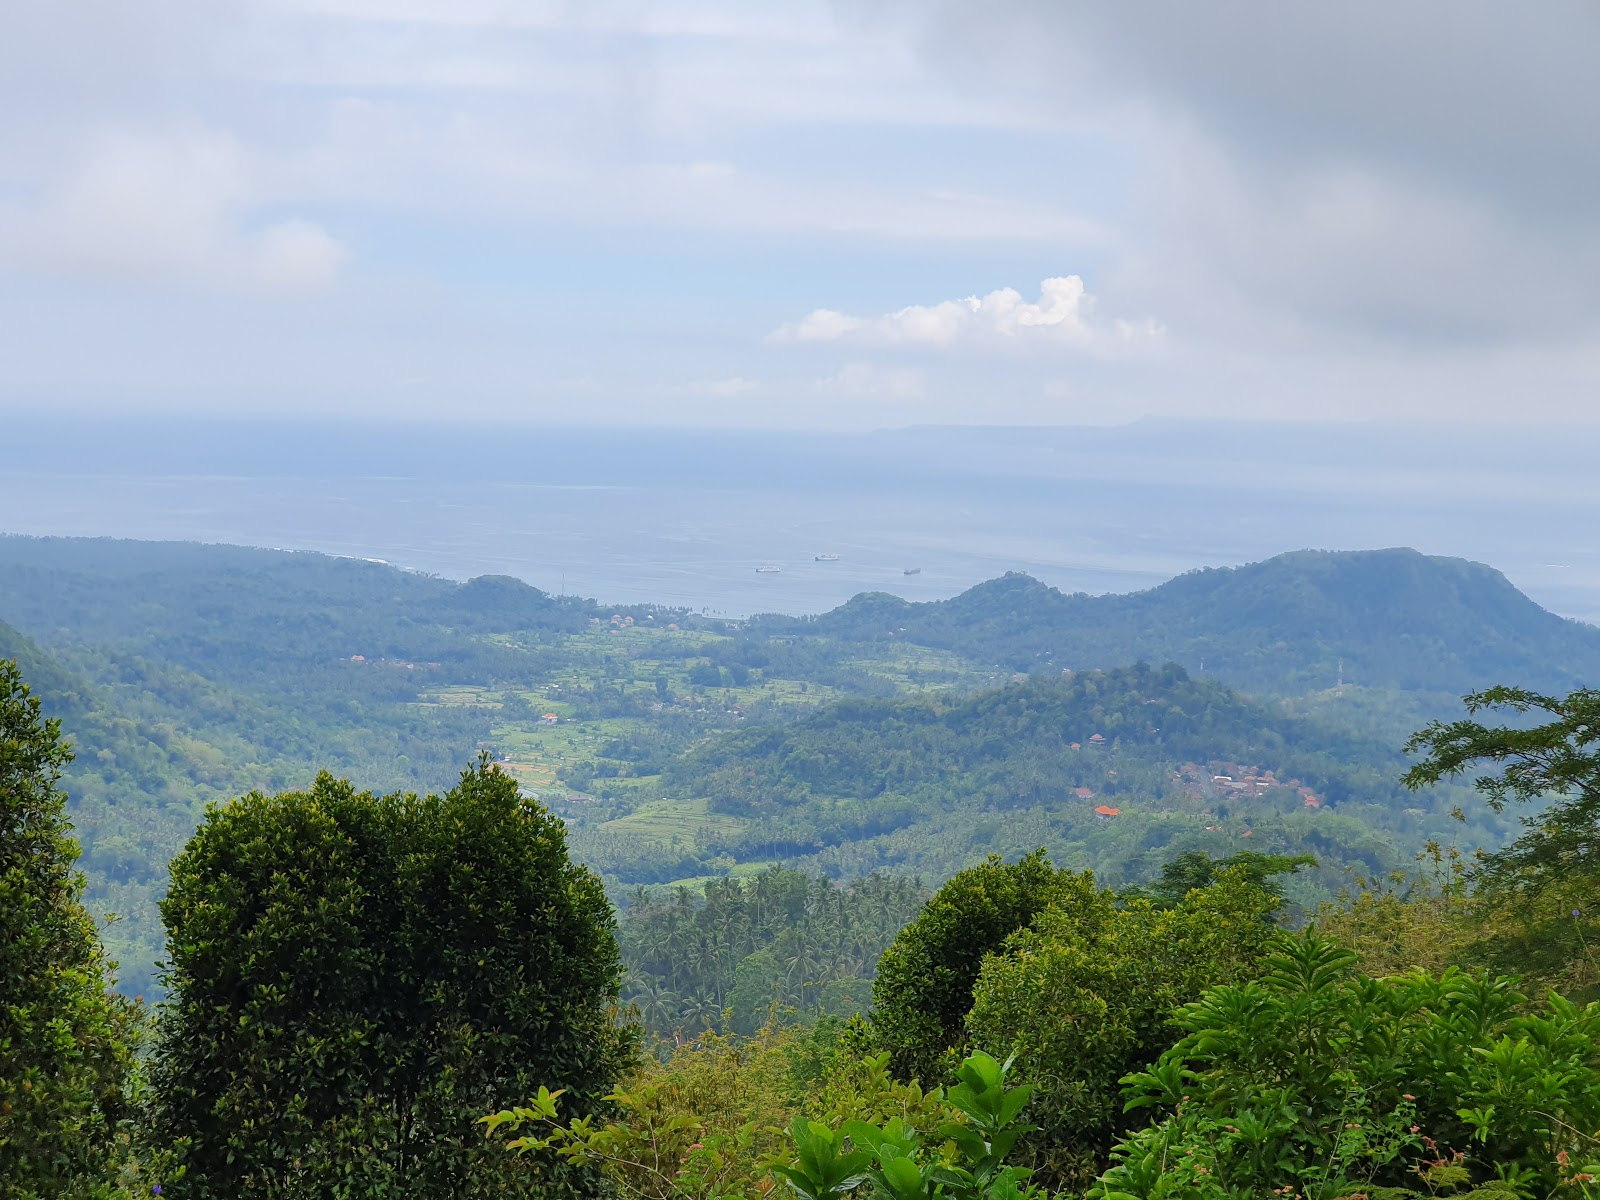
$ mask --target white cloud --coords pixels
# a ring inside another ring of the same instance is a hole
[[[1600,99],[1593,49],[1600,34],[1600,7],[1563,1],[1530,9],[1498,0],[1419,0],[1401,7],[1376,0],[1308,7],[1239,0],[1203,7],[1172,0],[1130,5],[1061,4],[1050,0],[955,0],[935,6],[861,0],[953,82],[1063,120],[1092,123],[1140,168],[1116,214],[1118,295],[1136,280],[1188,344],[1227,345],[1243,358],[1295,367],[1308,352],[1438,357],[1475,355],[1488,345],[1584,347],[1600,336],[1593,317],[1600,299],[1600,223],[1587,199],[1600,169],[1600,128],[1587,118]]]
[[[318,225],[304,220],[291,220],[273,225],[245,240],[253,273],[264,283],[292,288],[324,286],[333,282],[349,257],[347,249]]]
[[[922,399],[927,391],[926,377],[920,369],[899,367],[887,368],[864,362],[848,363],[835,374],[816,381],[815,388],[820,394],[857,399],[877,399],[903,401]]]
[[[1526,10],[1499,0],[1301,8],[1257,0],[1100,6],[1044,0],[768,0],[158,0],[15,4],[0,45],[0,121],[0,326],[11,331],[0,407],[48,389],[154,405],[233,395],[271,412],[293,391],[310,407],[389,412],[378,378],[426,378],[406,393],[418,413],[470,394],[485,413],[808,424],[944,420],[1098,420],[1173,415],[1599,418],[1600,223],[1587,199],[1600,162],[1593,58],[1600,8],[1573,0]],[[1023,284],[957,300],[968,288],[911,281],[955,277]],[[882,281],[884,300],[845,299],[864,277]],[[283,290],[327,287],[315,303],[274,303]],[[1093,285],[1069,276],[1028,287],[1066,262]]]
[[[345,248],[319,225],[293,217],[251,229],[247,216],[262,200],[261,167],[234,138],[215,133],[188,131],[169,135],[123,134],[99,137],[57,179],[36,190],[34,201],[0,208],[0,264],[82,275],[156,279],[215,285],[297,289],[331,284],[349,255]]]
[[[1097,304],[1078,275],[1043,279],[1038,302],[1026,301],[1016,289],[1007,288],[928,306],[912,305],[875,318],[862,318],[827,309],[817,309],[798,322],[778,328],[770,339],[782,342],[820,342],[851,341],[884,345],[933,346],[1027,344],[1061,345],[1101,354],[1139,346],[1161,339],[1163,329],[1153,321],[1100,320],[1096,313]]]

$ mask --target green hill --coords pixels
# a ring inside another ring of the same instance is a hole
[[[747,729],[723,735],[683,755],[662,777],[666,791],[704,798],[715,811],[744,822],[737,831],[706,836],[705,851],[743,861],[781,861],[848,875],[892,866],[944,877],[990,850],[1012,855],[1045,844],[1057,862],[1092,866],[1112,883],[1135,882],[1181,850],[1202,849],[1223,855],[1241,848],[1315,854],[1324,864],[1321,887],[1341,887],[1347,866],[1378,874],[1400,865],[1428,838],[1498,843],[1504,831],[1487,815],[1465,831],[1447,816],[1458,795],[1411,796],[1398,783],[1405,762],[1392,745],[1255,703],[1216,681],[1193,679],[1180,666],[1138,667],[1031,679],[955,701],[938,698],[840,700],[785,726]]]
[[[722,623],[650,606],[605,609],[494,575],[459,584],[381,564],[321,555],[190,544],[0,536],[0,655],[14,655],[78,748],[68,781],[93,907],[125,918],[108,933],[131,991],[147,991],[161,936],[155,908],[167,865],[209,800],[304,785],[324,766],[380,791],[441,789],[484,748],[567,818],[575,848],[615,883],[663,883],[787,863],[840,879],[888,868],[940,879],[988,852],[1014,854],[1047,845],[1059,862],[1095,866],[1111,883],[1146,879],[1177,850],[1310,849],[1329,865],[1315,886],[1338,887],[1345,864],[1372,870],[1399,864],[1425,836],[1496,845],[1504,832],[1487,818],[1465,830],[1442,822],[1437,804],[1398,792],[1398,747],[1426,702],[1437,713],[1469,687],[1502,681],[1562,690],[1600,675],[1600,632],[1546,613],[1489,568],[1402,551],[1288,555],[1246,568],[1196,572],[1133,596],[1070,596],[1013,574],[932,605],[867,594],[820,618]],[[1209,779],[1231,765],[1285,785],[1225,794]],[[1223,684],[1287,698],[1319,719],[1297,719],[1281,701],[1253,703]],[[1341,660],[1351,693],[1334,700],[1315,692],[1336,681]],[[995,688],[1016,671],[1027,684]],[[1129,668],[1140,660],[1183,667]]]
[[[814,635],[859,642],[903,639],[1017,670],[1112,667],[1136,661],[1173,662],[1239,686],[1282,695],[1332,687],[1340,679],[1361,687],[1458,694],[1502,681],[1559,692],[1600,680],[1600,629],[1559,617],[1538,606],[1492,568],[1465,560],[1426,556],[1407,548],[1356,552],[1298,551],[1246,566],[1193,571],[1145,592],[1123,595],[1064,594],[1022,574],[1009,574],[944,601],[911,603],[884,594],[867,594],[811,621],[764,618],[755,627],[770,635]]]

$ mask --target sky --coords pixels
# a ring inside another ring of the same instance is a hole
[[[1563,425],[1600,423],[1600,8],[1588,0],[1421,0],[1289,6],[1276,0],[1121,0],[739,0],[672,3],[614,0],[0,0],[0,412],[849,429],[926,424],[1114,424],[1149,418]]]

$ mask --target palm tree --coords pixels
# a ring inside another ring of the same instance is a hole
[[[702,992],[686,999],[681,1008],[680,1016],[686,1028],[691,1028],[696,1032],[711,1028],[716,1025],[721,1016],[721,1006],[710,996]]]
[[[645,1024],[654,1031],[661,1033],[671,1028],[677,1017],[680,1006],[680,997],[653,979],[646,979],[641,981],[637,989],[630,998],[632,1003],[636,1005]]]

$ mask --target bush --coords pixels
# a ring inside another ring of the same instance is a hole
[[[916,1083],[896,1083],[887,1072],[887,1055],[850,1059],[837,1041],[824,1050],[825,1070],[814,1078],[809,1071],[828,1036],[822,1029],[810,1035],[769,1025],[749,1040],[709,1034],[678,1049],[666,1063],[645,1066],[617,1092],[618,1114],[609,1120],[562,1119],[562,1094],[543,1088],[526,1103],[483,1118],[491,1134],[503,1130],[519,1133],[505,1148],[522,1153],[554,1152],[572,1162],[601,1169],[615,1193],[641,1200],[768,1200],[780,1178],[803,1200],[837,1200],[861,1187],[886,1200],[1013,1200],[1026,1189],[1027,1170],[1007,1163],[1011,1147],[1028,1128],[1017,1120],[1031,1090],[1008,1082],[1009,1066],[980,1053],[960,1064],[956,1086],[924,1093]]]
[[[1512,980],[1451,970],[1375,979],[1354,972],[1355,955],[1312,933],[1278,936],[1264,979],[1213,989],[1178,1016],[1187,1036],[1148,1069],[1125,1079],[1128,1108],[1156,1110],[1156,1122],[1123,1141],[1096,1194],[1102,1200],[1207,1200],[1236,1195],[1300,1195],[1319,1200],[1386,1188],[1413,1188],[1433,1194],[1508,1182],[1525,1195],[1570,1185],[1582,1162],[1594,1160],[1600,1117],[1600,1006],[1578,1007],[1553,994],[1539,1010],[1527,1013]]]
[[[169,931],[170,993],[155,1061],[157,1136],[186,1152],[185,1193],[197,1197],[450,1197],[550,1195],[589,1183],[544,1161],[516,1168],[484,1143],[474,1121],[498,1096],[548,1085],[565,1088],[578,1112],[593,1110],[617,1077],[628,1047],[610,1019],[620,971],[610,912],[597,878],[568,861],[563,823],[530,801],[485,758],[445,796],[371,796],[323,773],[309,792],[249,796],[212,810],[174,865],[162,913]]]
[[[824,1122],[797,1117],[791,1125],[792,1152],[785,1161],[775,1162],[770,1169],[802,1200],[836,1200],[857,1192],[877,1200],[1018,1200],[1043,1194],[1028,1182],[1029,1170],[1008,1161],[1018,1139],[1031,1128],[1019,1121],[1032,1089],[1029,1085],[1014,1086],[1008,1079],[1011,1063],[1002,1064],[982,1052],[968,1056],[957,1069],[958,1082],[947,1091],[930,1094],[931,1108],[938,1120],[930,1130],[896,1115],[883,1122],[860,1119],[846,1120],[840,1130]]]
[[[1231,867],[1210,886],[1193,890],[1170,909],[1144,897],[1121,902],[1113,892],[1096,888],[1091,874],[1071,877],[1032,926],[1009,939],[1002,952],[986,958],[975,989],[967,1030],[969,1042],[1017,1057],[1020,1077],[1037,1085],[1033,1112],[1040,1127],[1029,1143],[1045,1178],[1086,1185],[1103,1168],[1108,1151],[1124,1130],[1119,1080],[1155,1059],[1181,1033],[1171,1014],[1184,1002],[1200,997],[1209,986],[1247,979],[1258,971],[1270,936],[1277,898]]]
[[[965,1022],[973,1000],[973,990],[986,956],[999,950],[1009,936],[1029,926],[1073,876],[1055,869],[1041,850],[1009,865],[996,856],[951,878],[926,904],[921,914],[902,931],[882,957],[874,984],[872,1025],[877,1042],[890,1053],[892,1069],[903,1078],[936,1079],[945,1073],[949,1060],[965,1048]]]
[[[603,1121],[575,1120],[566,1096],[544,1087],[525,1104],[482,1119],[491,1135],[503,1128],[523,1134],[504,1145],[518,1153],[553,1153],[579,1167],[601,1171],[614,1193],[643,1200],[754,1200],[763,1195],[764,1161],[782,1148],[782,1129],[800,1108],[794,1069],[804,1050],[801,1033],[769,1024],[749,1039],[707,1033],[692,1042],[679,1045],[665,1062],[647,1060],[617,1087],[613,1112]]]

